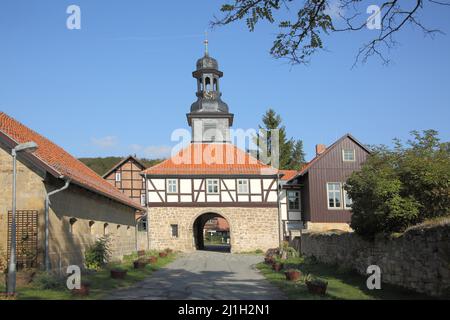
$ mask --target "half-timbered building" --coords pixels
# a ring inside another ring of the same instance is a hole
[[[173,248],[178,250],[187,251],[203,248],[203,230],[206,222],[215,217],[225,218],[230,226],[231,252],[240,252],[277,247],[281,238],[278,199],[278,185],[279,171],[264,164],[231,143],[230,130],[234,116],[229,111],[228,105],[222,101],[219,82],[223,74],[219,69],[217,60],[210,57],[206,49],[205,56],[198,60],[193,76],[197,81],[197,101],[193,103],[187,117],[188,123],[192,130],[192,143],[169,159],[144,171],[143,175],[147,181],[150,248],[156,249]]]

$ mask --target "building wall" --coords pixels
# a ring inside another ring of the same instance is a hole
[[[351,210],[339,209],[328,209],[327,200],[327,182],[331,183],[336,182],[345,183],[348,178],[355,170],[359,170],[367,157],[368,153],[352,140],[350,138],[346,138],[336,145],[309,169],[308,180],[309,211],[306,215],[307,220],[316,223],[349,223],[351,219]],[[344,162],[342,156],[342,149],[355,149],[355,162]]]
[[[151,208],[149,213],[150,239],[150,248],[158,250],[169,248],[186,252],[195,251],[194,236],[194,223],[196,219],[203,214],[208,213],[215,213],[220,215],[226,219],[230,226],[231,248],[232,253],[252,251],[258,249],[265,250],[279,246],[279,231],[278,208],[259,208],[243,207],[239,208],[221,207],[200,208],[196,207],[160,207],[158,208]],[[171,232],[171,225],[178,225],[179,238],[173,238]]]
[[[83,265],[84,251],[90,244],[94,243],[95,239],[103,234],[104,223],[108,223],[108,229],[112,239],[112,248],[113,257],[117,258],[135,251],[135,224],[134,220],[135,210],[123,205],[78,187],[71,185],[68,189],[56,195],[51,198],[49,239],[52,268],[63,267],[70,264]],[[36,168],[28,167],[18,160],[17,165],[18,170],[17,181],[17,210],[37,210],[39,226],[38,239],[38,263],[43,266],[44,250],[44,203],[46,191],[50,191],[62,187],[63,183],[49,176],[44,179],[45,174],[38,174]],[[11,210],[12,158],[4,149],[0,148],[0,250],[6,252],[7,244],[7,211]],[[77,219],[72,229],[74,233],[70,233],[70,222],[72,218]],[[89,221],[94,221],[93,228],[89,227]]]

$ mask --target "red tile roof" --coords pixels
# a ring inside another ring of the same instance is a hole
[[[142,172],[148,175],[271,175],[275,175],[279,172],[274,168],[259,161],[246,152],[229,143],[193,143],[179,152],[171,158],[159,164],[149,168]]]
[[[58,146],[49,140],[2,112],[0,112],[0,139],[4,140],[8,140],[12,147],[18,144],[33,141],[38,145],[38,149],[30,156],[35,160],[43,167],[53,175],[58,178],[63,176],[69,178],[73,183],[133,208],[140,210],[145,210],[138,205],[101,177],[92,170]]]
[[[300,172],[296,170],[280,170],[279,173],[284,175],[281,178],[282,181],[288,181],[290,180]]]

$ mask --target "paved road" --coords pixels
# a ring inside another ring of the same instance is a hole
[[[284,295],[261,275],[254,266],[263,260],[263,256],[249,255],[241,255],[217,252],[198,251],[190,254],[181,254],[178,259],[164,268],[154,273],[150,277],[131,288],[119,290],[107,297],[107,299],[132,300],[154,300],[158,299],[201,300],[207,299],[218,300],[260,300],[264,299],[277,300],[285,299]]]

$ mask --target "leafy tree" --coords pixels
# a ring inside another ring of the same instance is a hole
[[[403,232],[407,227],[433,217],[450,215],[450,151],[447,147],[447,143],[440,143],[435,130],[429,130],[422,133],[412,132],[414,139],[408,141],[405,147],[399,140],[395,140],[395,146],[392,150],[384,146],[376,147],[360,171],[354,172],[348,180],[345,188],[353,201],[351,226],[358,234],[371,239],[378,233]]]
[[[378,22],[376,19],[370,19],[367,10],[374,4],[372,0],[231,0],[221,7],[221,17],[215,17],[211,24],[215,26],[227,25],[240,20],[245,19],[248,29],[253,32],[258,22],[264,20],[272,24],[276,23],[279,30],[270,52],[274,58],[288,58],[292,64],[301,64],[308,63],[311,56],[319,50],[324,50],[323,35],[341,32],[360,32],[367,30],[367,26]],[[394,36],[409,25],[417,28],[427,35],[433,36],[442,31],[428,28],[420,22],[420,16],[425,14],[426,10],[435,7],[449,8],[450,4],[449,0],[414,0],[410,1],[390,0],[385,0],[379,3],[379,26],[375,25],[372,33],[374,37],[360,47],[355,63],[360,61],[364,62],[371,56],[378,56],[384,64],[390,62],[385,53],[397,44]]]
[[[294,170],[298,170],[304,162],[303,142],[299,140],[296,143],[292,138],[288,139],[285,126],[282,123],[282,118],[273,109],[269,109],[262,118],[263,125],[258,127],[263,130],[256,136],[256,143],[258,147],[258,158],[260,155],[260,150],[264,148],[268,157],[271,157],[271,153],[273,141],[272,130],[278,129],[279,159],[279,169],[287,170],[291,169]]]

